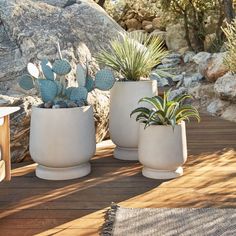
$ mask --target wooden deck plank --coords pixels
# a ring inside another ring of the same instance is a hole
[[[13,164],[12,181],[0,184],[0,236],[18,236],[20,231],[22,236],[35,235],[87,235],[98,235],[99,229],[103,223],[103,213],[113,201],[125,207],[215,207],[219,208],[228,207],[236,208],[236,123],[229,122],[203,114],[202,121],[199,125],[194,122],[187,125],[188,148],[189,154],[188,162],[184,166],[184,176],[170,181],[153,180],[145,178],[141,175],[141,167],[139,163],[115,160],[112,156],[113,145],[108,141],[98,146],[97,152],[92,161],[92,173],[88,176],[80,179],[68,181],[47,181],[36,178],[34,172],[36,165],[32,162]]]

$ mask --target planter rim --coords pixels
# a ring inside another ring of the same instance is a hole
[[[49,111],[60,111],[64,110],[62,111],[67,110],[83,110],[87,108],[88,109],[94,106],[90,105],[80,107],[64,108],[53,108],[55,109],[51,108],[42,108],[34,105],[33,107],[32,105],[32,109],[42,110]]]
[[[138,81],[127,80],[121,81],[123,80],[118,80],[114,83],[143,83],[141,82],[149,83],[154,81],[156,80],[147,79],[149,80],[136,80]]]
[[[152,128],[160,128],[158,127],[163,128],[172,128],[172,126],[170,125],[151,125],[149,126],[145,129]],[[175,127],[181,126],[181,125],[185,123],[185,121],[181,121],[181,122],[175,125]],[[146,125],[143,123],[139,123],[141,127],[144,127]]]

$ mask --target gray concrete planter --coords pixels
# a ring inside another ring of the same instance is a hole
[[[34,107],[32,111],[30,131],[30,153],[32,158],[38,165],[36,169],[36,176],[43,179],[54,180],[59,180],[72,179],[82,177],[90,173],[91,169],[89,161],[95,153],[96,146],[95,135],[95,127],[94,123],[93,110],[92,106],[88,106],[84,107],[59,109],[49,109]]]
[[[187,147],[186,134],[185,121],[180,124],[175,126],[174,132],[171,126],[158,125],[154,126],[150,126],[144,129],[144,124],[140,124],[139,143],[139,160],[143,166],[142,172],[144,176],[155,179],[169,179],[177,177],[183,175],[183,170],[182,165],[186,162],[187,158]]]
[[[147,96],[149,97],[157,95],[157,85],[156,81],[146,80],[148,81],[117,81],[111,90],[110,106],[109,129],[111,138],[113,142],[116,146],[114,153],[114,157],[118,159],[127,160],[138,160],[138,144],[139,124],[135,120],[135,118],[130,118],[130,114],[138,105],[138,101],[143,97]]]

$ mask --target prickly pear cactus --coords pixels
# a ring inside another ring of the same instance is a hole
[[[73,89],[73,87],[69,87],[65,89],[65,95],[66,95],[69,100],[70,98],[70,96]]]
[[[18,82],[20,87],[26,90],[30,90],[30,89],[34,88],[34,85],[32,77],[29,75],[26,74],[24,75],[20,78]]]
[[[64,75],[68,74],[71,70],[71,66],[69,62],[68,61],[64,59],[59,59],[61,60],[55,60],[55,61],[52,66],[52,70],[57,74],[60,75]]]
[[[99,89],[104,91],[107,90],[111,89],[113,86],[115,82],[115,78],[111,70],[105,69],[101,69],[103,70],[98,71],[95,77],[95,87]]]
[[[114,85],[115,79],[111,71],[106,69],[97,72],[94,79],[89,73],[89,66],[86,60],[86,66],[78,65],[76,69],[76,78],[78,83],[78,87],[67,87],[66,76],[71,70],[71,64],[66,60],[62,58],[62,55],[58,44],[58,50],[60,59],[55,60],[52,65],[48,60],[45,59],[40,62],[40,69],[35,65],[33,63],[29,63],[27,67],[29,74],[22,76],[18,81],[20,86],[25,90],[29,90],[35,87],[38,91],[44,103],[39,107],[48,108],[70,108],[84,106],[88,105],[87,101],[88,93],[92,91],[95,87],[102,90],[108,90]]]
[[[62,95],[63,90],[63,86],[60,82],[55,80],[54,82],[56,83],[57,87],[57,95],[58,97],[61,93]]]
[[[51,101],[52,101],[56,98],[58,90],[58,86],[57,85],[54,81],[43,79],[38,79],[38,82],[40,90],[40,94],[44,103]]]
[[[40,63],[42,71],[46,79],[51,80],[55,80],[55,74],[50,66],[50,63],[46,60],[45,60]]]
[[[27,68],[28,71],[30,75],[34,77],[34,78],[38,78],[40,73],[37,67],[37,66],[32,63],[28,63]]]
[[[80,87],[84,87],[86,84],[86,71],[83,67],[82,65],[78,64],[76,70],[76,78],[78,83]]]
[[[76,88],[73,88],[71,91],[70,96],[70,100],[74,101],[78,101],[82,100],[87,101],[88,92],[86,88],[84,87],[80,87]]]
[[[88,92],[92,92],[90,91],[94,90],[95,85],[94,80],[91,76],[87,76],[86,81],[86,85],[85,86]]]

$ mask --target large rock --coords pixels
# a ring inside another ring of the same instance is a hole
[[[166,32],[165,31],[161,31],[157,29],[158,30],[154,30],[150,35],[153,37],[158,37],[165,42],[166,38]]]
[[[29,118],[31,106],[38,103],[37,97],[30,97],[25,94],[24,97],[18,86],[16,81],[26,70],[26,66],[29,61],[37,63],[41,59],[46,58],[53,59],[58,58],[56,47],[57,42],[60,42],[63,56],[71,62],[73,69],[77,63],[84,63],[87,58],[92,61],[90,68],[92,73],[96,71],[98,67],[94,57],[102,47],[107,47],[109,40],[119,35],[123,30],[117,23],[108,16],[104,10],[91,0],[26,0],[22,1],[14,0],[1,0],[0,7],[0,94],[8,96],[1,100],[0,105],[20,105],[22,108],[16,123],[12,122],[12,153],[13,160],[21,161],[27,154],[28,150]],[[103,92],[95,91],[90,96],[91,103],[94,104],[94,108],[97,128],[97,141],[101,141],[107,134],[108,130],[108,108],[109,94]],[[73,83],[74,79],[75,69],[68,76],[69,82]]]
[[[184,28],[181,24],[178,24],[174,25],[169,25],[166,29],[166,44],[169,50],[177,51],[178,50],[182,48],[187,47],[187,43],[185,39],[185,32]]]
[[[226,108],[230,105],[230,102],[226,101],[224,101],[218,98],[219,99],[215,99],[212,101],[210,103],[207,107],[207,110],[210,114],[218,116],[222,115],[222,114]]]
[[[224,119],[231,121],[236,122],[236,106],[235,104],[231,104],[233,105],[228,106],[222,114],[222,116],[220,116]]]
[[[147,33],[151,33],[153,30],[153,25],[151,24],[147,25],[144,27],[144,29]]]
[[[142,23],[142,27],[144,28],[148,25],[152,25],[152,21],[143,20]]]
[[[221,99],[236,102],[236,76],[230,73],[228,73],[218,79],[215,83],[214,88],[216,93]]]
[[[137,30],[141,29],[142,25],[137,19],[133,18],[134,19],[129,19],[125,21],[125,23],[128,29],[132,29]]]
[[[152,20],[152,24],[154,29],[162,29],[163,28],[162,23],[163,23],[161,17],[157,17]]]
[[[211,82],[215,82],[217,79],[221,77],[228,72],[228,69],[224,63],[224,61],[225,53],[215,53],[207,60],[207,64],[205,68],[205,69],[202,70],[202,72],[204,76],[207,80]]]
[[[200,52],[193,56],[192,60],[198,65],[205,64],[205,66],[207,66],[206,64],[208,59],[211,57],[211,54],[207,52],[203,52],[205,51],[201,52]]]

